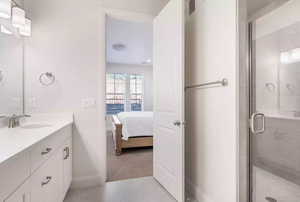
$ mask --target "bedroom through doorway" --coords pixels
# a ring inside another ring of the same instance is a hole
[[[152,62],[153,58],[152,54],[153,50],[153,25],[152,21],[137,21],[120,19],[115,17],[107,16],[106,19],[106,111],[107,149],[107,181],[115,181],[149,176],[153,176],[153,71]]]

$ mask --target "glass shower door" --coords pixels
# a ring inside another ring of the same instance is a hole
[[[300,20],[300,0],[294,0],[269,13],[253,22],[250,30],[252,35],[251,80],[251,108],[252,113],[251,120],[251,174],[252,202],[300,202]]]

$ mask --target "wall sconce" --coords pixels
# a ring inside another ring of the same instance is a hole
[[[20,27],[19,32],[21,35],[26,36],[31,36],[31,20],[30,20],[26,18],[25,21],[25,25],[22,27]]]
[[[7,34],[12,34],[18,31],[20,35],[25,36],[31,36],[31,20],[25,18],[25,12],[18,3],[14,0],[0,0],[0,18],[9,19],[11,18],[11,21],[9,23],[9,28],[11,28],[10,24],[11,25],[17,29],[9,29],[1,24],[0,31],[1,32]]]
[[[26,22],[25,17],[25,11],[22,9],[18,7],[13,7],[12,10],[12,25],[17,28],[21,28],[24,27]]]
[[[11,17],[11,0],[1,0],[0,3],[0,18],[10,19]]]

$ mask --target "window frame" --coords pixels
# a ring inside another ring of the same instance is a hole
[[[141,101],[141,111],[144,111],[145,95],[145,78],[144,74],[134,73],[126,73],[110,72],[106,72],[106,82],[105,80],[106,85],[105,90],[105,97],[106,113],[107,115],[111,115],[119,113],[120,112],[114,113],[108,113],[107,104],[114,104],[114,103],[107,103],[108,99],[108,95],[110,95],[114,96],[117,94],[116,91],[116,83],[115,85],[116,77],[114,76],[119,75],[123,75],[125,78],[125,88],[124,99],[120,99],[125,101],[123,102],[125,103],[119,103],[124,105],[123,110],[124,108],[124,112],[129,112],[133,111],[131,107],[132,107],[131,104],[132,99],[131,98],[131,76],[140,76],[141,78],[141,90],[142,90],[141,94],[140,94],[142,98],[140,99]],[[107,87],[108,85],[108,78],[107,80],[109,74],[113,75],[114,81],[113,86],[114,84],[114,93],[108,93]],[[112,101],[117,99],[109,99],[113,102],[115,101]],[[137,83],[137,78],[136,81]]]

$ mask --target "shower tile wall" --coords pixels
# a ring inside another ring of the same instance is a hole
[[[300,24],[299,22],[287,27],[273,33],[259,38],[255,40],[255,48],[256,52],[255,56],[256,72],[256,102],[258,111],[261,111],[271,116],[278,115],[300,116],[299,111],[300,113],[300,62],[289,64],[282,64],[280,61],[280,53],[298,48],[300,48]]]
[[[280,59],[280,53],[291,50],[296,48],[300,48],[300,38],[296,36],[300,34],[300,22],[255,40],[256,60],[256,106],[257,110],[266,114],[266,130],[264,134],[254,136],[254,142],[253,147],[255,164],[276,174],[294,182],[300,184],[300,119],[296,112],[300,111],[300,63],[286,64],[281,64]]]
[[[257,167],[255,167],[254,170],[254,176],[255,174],[254,182],[255,184],[254,189],[255,195],[254,202],[268,202],[267,198],[271,199],[271,198],[276,199],[276,202],[299,202],[300,196],[300,187],[297,185],[277,176],[271,173]],[[272,200],[268,201],[272,202]]]
[[[265,197],[269,196],[274,198],[279,202],[299,202],[300,200],[300,146],[300,120],[294,120],[283,118],[266,118],[267,128],[264,134],[254,136],[253,141],[254,139],[254,170],[253,174],[254,178],[254,190],[255,202],[266,202]]]
[[[265,113],[271,114],[278,113],[278,73],[280,53],[279,52],[279,45],[276,43],[278,36],[273,34],[257,39],[255,42],[255,49],[256,53],[255,55],[256,75],[256,106],[257,110]]]
[[[280,59],[281,53],[295,49],[300,47],[300,21],[265,35],[260,35],[254,40],[255,56],[255,63],[256,84],[255,88],[256,92],[256,109],[266,115],[266,131],[262,134],[253,136],[253,174],[254,202],[261,202],[272,201],[272,198],[279,202],[300,202],[300,62],[289,64],[283,64]],[[263,32],[264,27],[260,24],[256,31],[258,34]],[[298,1],[293,1],[300,5]]]

